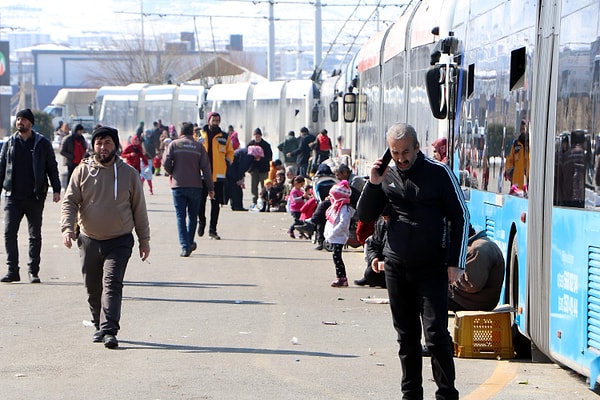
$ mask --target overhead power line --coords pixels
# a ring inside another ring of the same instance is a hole
[[[257,15],[253,16],[245,15],[224,15],[202,14],[186,14],[180,13],[176,14],[166,13],[153,13],[143,12],[145,13],[122,11],[115,11],[115,13],[122,14],[138,15],[142,14],[143,17],[158,17],[162,18],[169,17],[203,18],[215,18],[238,19],[262,19],[269,20],[269,16],[263,16]],[[310,22],[314,22],[314,18],[281,18],[275,17],[271,19],[276,22],[288,22],[293,21]],[[323,21],[330,22],[347,22],[347,19],[339,19],[331,18],[329,19],[323,19]],[[368,19],[355,18],[357,19],[350,19],[349,22],[367,22],[370,20]],[[390,20],[381,20],[379,21],[385,23],[394,22]]]

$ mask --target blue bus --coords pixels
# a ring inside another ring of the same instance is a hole
[[[530,340],[533,358],[547,357],[588,377],[593,388],[597,380],[600,363],[600,233],[600,162],[600,0],[557,1],[499,0],[424,0],[408,4],[395,24],[370,39],[357,54],[357,69],[344,78],[351,88],[343,94],[344,121],[351,121],[354,136],[352,154],[358,173],[366,174],[371,164],[384,151],[386,130],[395,122],[408,122],[416,128],[423,153],[430,156],[432,141],[445,136],[449,144],[449,163],[459,179],[468,202],[472,223],[476,230],[484,230],[503,250],[507,264],[501,302],[513,307],[513,329]]]

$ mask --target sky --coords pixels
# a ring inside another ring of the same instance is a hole
[[[146,35],[161,33],[197,32],[202,41],[210,43],[228,41],[231,34],[243,34],[245,47],[265,45],[268,41],[269,0],[61,0],[57,1],[31,0],[26,3],[19,0],[2,0],[0,7],[0,39],[5,39],[7,32],[29,32],[50,33],[52,41],[64,41],[70,35],[79,35],[87,33],[104,33],[114,35],[140,35],[142,28],[141,15],[143,10],[143,28]],[[383,30],[401,15],[407,1],[381,0],[320,0],[323,24],[323,51],[332,43],[359,46],[379,30]],[[275,23],[275,40],[278,47],[296,47],[300,37],[303,44],[313,45],[315,34],[314,19],[317,0],[272,0]]]

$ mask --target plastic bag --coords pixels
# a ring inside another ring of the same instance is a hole
[[[153,169],[151,165],[142,163],[141,168],[140,176],[144,179],[150,181],[148,180],[152,180],[153,173]]]

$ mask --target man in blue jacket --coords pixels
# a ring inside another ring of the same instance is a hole
[[[31,283],[39,283],[40,257],[42,243],[41,232],[43,210],[48,190],[48,178],[52,184],[54,202],[60,201],[61,186],[55,154],[50,141],[32,129],[36,119],[30,109],[25,109],[18,112],[16,118],[16,124],[17,132],[11,136],[3,146],[0,155],[0,181],[6,193],[4,238],[7,257],[8,272],[0,281],[8,283],[20,281],[18,242],[18,230],[23,217],[26,216],[29,226],[29,279]]]
[[[455,387],[455,371],[452,340],[448,330],[448,282],[456,281],[465,265],[467,251],[469,216],[462,191],[456,178],[447,166],[427,158],[421,153],[415,129],[407,124],[395,124],[387,131],[387,141],[394,162],[380,174],[381,158],[375,161],[370,172],[370,178],[361,195],[357,209],[359,218],[365,222],[375,221],[386,207],[389,216],[387,236],[384,247],[386,280],[394,326],[398,334],[399,354],[403,372],[401,387],[405,399],[423,399],[421,331],[425,333],[426,346],[431,353],[433,376],[437,386],[436,399],[458,399],[458,392]]]

